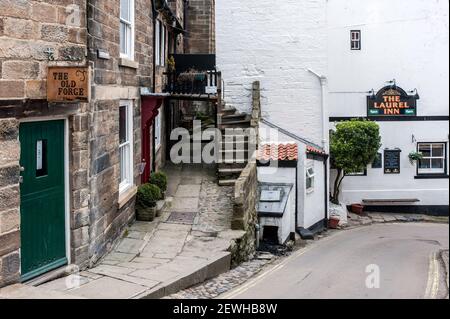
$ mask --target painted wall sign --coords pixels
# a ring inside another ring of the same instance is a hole
[[[401,170],[401,159],[400,154],[401,156],[401,151],[399,150],[385,150],[384,155],[384,165],[385,169],[384,170],[385,174],[400,174]]]
[[[420,97],[417,95],[409,95],[402,89],[396,86],[387,86],[379,91],[375,96],[367,96],[368,112],[368,116],[417,116],[417,101]]]
[[[78,101],[89,101],[89,68],[85,67],[48,67],[47,86],[47,100],[51,102]]]

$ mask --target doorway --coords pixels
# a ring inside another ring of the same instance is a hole
[[[20,124],[20,132],[19,136],[21,147],[21,183],[20,187],[21,193],[21,267],[22,281],[26,281],[59,267],[66,265],[68,261],[66,253],[66,200],[65,191],[66,187],[65,172],[65,120],[54,120],[52,121],[30,122]]]

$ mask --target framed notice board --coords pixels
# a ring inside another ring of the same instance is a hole
[[[384,173],[387,174],[400,174],[401,170],[401,150],[385,150],[384,155]]]

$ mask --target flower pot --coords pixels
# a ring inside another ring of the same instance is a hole
[[[150,222],[154,220],[156,216],[156,207],[146,207],[139,205],[137,205],[136,208],[136,219],[139,221]]]
[[[356,214],[358,215],[362,215],[364,210],[364,206],[360,204],[352,204],[351,207],[351,211]]]
[[[336,216],[331,216],[329,220],[329,228],[332,229],[337,229],[339,225],[340,221],[340,218]]]

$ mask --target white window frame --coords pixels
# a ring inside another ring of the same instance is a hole
[[[162,144],[162,117],[161,112],[159,112],[155,119],[154,123],[155,127],[155,145],[156,151],[158,151]]]
[[[361,50],[361,30],[351,30],[350,33],[351,46],[351,50]]]
[[[127,31],[125,35],[125,39],[123,39],[120,31],[120,57],[135,61],[134,60],[134,56],[135,36],[135,0],[128,0],[129,2],[130,21],[122,18],[122,14],[120,14],[120,27],[125,24]],[[122,52],[122,41],[127,41],[125,46],[126,52]]]
[[[420,142],[417,146],[418,151],[420,152],[420,147],[423,146],[428,145],[430,146],[431,156],[423,157],[423,159],[417,162],[417,165],[418,175],[426,175],[435,174],[439,175],[447,173],[446,172],[446,168],[447,156],[446,143],[442,142]],[[443,166],[442,168],[420,168],[420,161],[429,160],[430,162],[430,166],[432,166],[432,160],[434,159],[438,159],[442,160]],[[443,150],[443,156],[433,156],[433,147],[434,145],[438,145],[442,146]]]
[[[162,23],[161,34],[161,47],[160,51],[161,53],[161,61],[160,65],[164,67],[166,62],[166,47],[167,33],[167,29],[165,25],[163,24]]]
[[[307,193],[311,193],[314,192],[315,188],[315,180],[316,174],[315,170],[314,165],[308,165],[306,168],[306,184],[305,182],[306,187],[306,191]],[[311,181],[311,185],[310,187],[306,186],[308,185],[308,180],[310,179]]]
[[[156,28],[155,33],[155,59],[156,57],[155,64],[158,66],[162,65],[161,64],[161,27],[162,23],[158,20],[156,20],[155,27]]]
[[[127,191],[134,186],[134,170],[133,129],[133,123],[134,119],[133,112],[133,101],[129,100],[120,101],[120,107],[126,107],[126,131],[127,137],[125,142],[119,145],[119,161],[120,175],[119,194],[122,194]],[[122,176],[122,171],[125,170],[125,179],[121,182]],[[125,152],[125,162],[122,162],[122,152]]]

